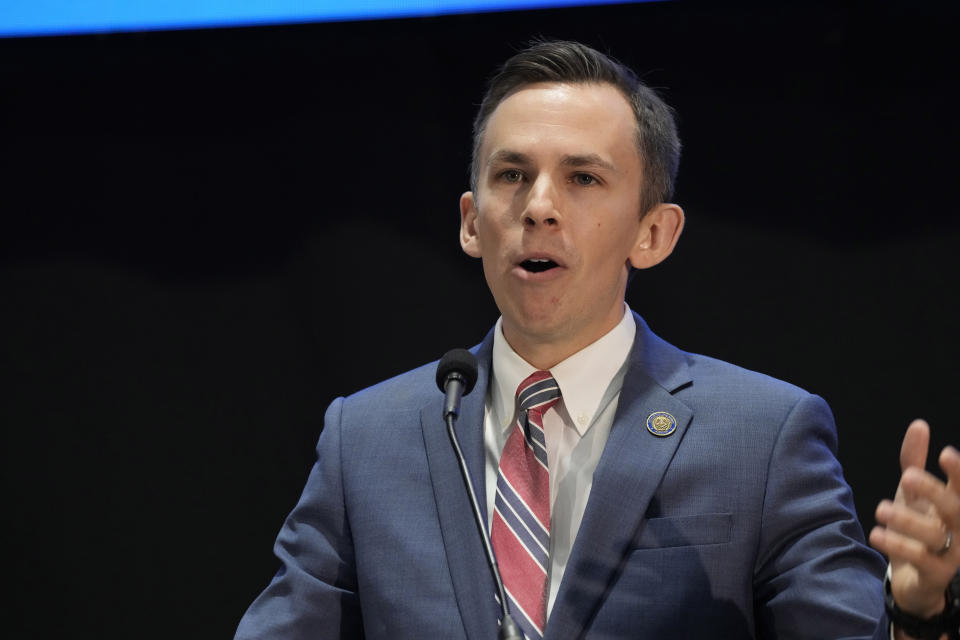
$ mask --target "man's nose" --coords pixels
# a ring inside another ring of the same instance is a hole
[[[523,222],[524,226],[532,228],[539,226],[555,226],[559,225],[561,218],[558,193],[551,177],[547,175],[540,175],[531,186],[529,191],[525,209],[523,213]]]

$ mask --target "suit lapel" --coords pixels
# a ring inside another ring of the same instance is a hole
[[[497,627],[497,608],[494,598],[496,590],[486,560],[480,535],[471,512],[468,496],[442,416],[442,393],[421,409],[421,424],[443,541],[454,590],[466,633],[471,640],[491,637]],[[465,458],[480,507],[486,522],[485,469],[483,441],[484,407],[490,368],[493,335],[491,331],[481,344],[473,350],[478,359],[478,378],[474,390],[462,399],[460,416],[456,424],[457,437]]]
[[[630,357],[631,363],[624,381],[613,426],[594,476],[589,499],[545,634],[545,640],[581,638],[601,604],[628,551],[630,543],[640,525],[652,496],[683,437],[693,412],[671,394],[691,382],[685,354],[654,335],[636,315],[637,335]],[[677,429],[671,436],[655,437],[646,427],[647,416],[660,410],[669,413],[676,419]]]

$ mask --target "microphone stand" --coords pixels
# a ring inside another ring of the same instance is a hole
[[[445,412],[445,420],[449,437],[458,461],[462,477],[466,486],[475,520],[483,543],[486,556],[498,590],[502,613],[502,619],[498,636],[499,640],[524,640],[524,636],[519,630],[515,622],[509,614],[506,594],[486,528],[483,523],[483,518],[470,477],[467,465],[456,437],[454,426],[458,414],[457,410]]]

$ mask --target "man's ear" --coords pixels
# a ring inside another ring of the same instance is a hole
[[[476,201],[474,195],[470,190],[462,194],[460,198],[461,225],[460,230],[460,241],[462,249],[467,255],[477,258],[481,257],[480,241],[477,229],[477,212]]]
[[[677,205],[669,203],[662,203],[648,211],[641,221],[637,240],[629,257],[630,264],[637,269],[644,269],[652,267],[660,263],[671,254],[679,239],[683,228],[685,219],[683,209]]]

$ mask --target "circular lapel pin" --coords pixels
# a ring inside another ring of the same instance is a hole
[[[673,434],[677,427],[677,420],[670,414],[662,411],[652,413],[647,417],[646,424],[648,431],[654,435],[660,437],[668,436]]]

